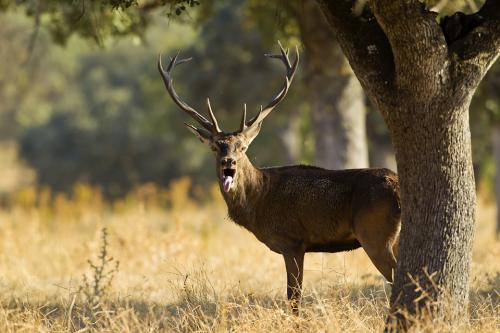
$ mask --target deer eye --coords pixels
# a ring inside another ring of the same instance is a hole
[[[246,150],[247,147],[240,141],[239,141],[235,143],[235,150],[237,151],[241,151],[241,152]]]

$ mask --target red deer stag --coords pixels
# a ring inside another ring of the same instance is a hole
[[[187,128],[214,151],[220,188],[227,205],[230,218],[251,232],[272,251],[283,255],[287,274],[287,294],[294,312],[298,312],[298,304],[301,294],[304,253],[309,252],[339,252],[363,247],[375,266],[388,281],[392,281],[392,272],[396,265],[395,254],[399,237],[400,223],[400,208],[398,178],[396,174],[387,169],[328,170],[317,167],[300,165],[265,168],[258,168],[253,165],[245,153],[248,147],[258,134],[263,121],[287,94],[299,61],[298,48],[292,64],[287,53],[280,45],[281,54],[265,56],[281,60],[287,68],[283,88],[267,106],[260,108],[260,112],[250,120],[246,120],[246,106],[243,114],[239,130],[231,133],[222,132],[207,98],[207,103],[210,121],[180,99],[173,88],[171,73],[174,67],[191,59],[178,60],[178,54],[172,58],[167,68],[163,68],[160,54],[158,67],[169,95],[180,108],[198,122],[200,127],[186,124]]]

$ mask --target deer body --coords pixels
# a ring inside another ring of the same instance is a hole
[[[371,209],[371,205],[387,205],[393,214],[398,215],[399,211],[396,186],[397,176],[388,169],[327,170],[315,167],[298,165],[282,167],[257,169],[251,166],[253,175],[240,181],[236,191],[227,193],[220,189],[227,205],[230,218],[236,223],[252,232],[256,237],[273,251],[282,254],[294,249],[305,252],[337,252],[355,249],[361,246],[355,235],[354,220],[357,212]],[[244,177],[251,172],[245,170],[240,177]]]
[[[254,234],[258,239],[273,251],[283,255],[287,274],[287,294],[292,303],[292,309],[297,313],[302,284],[304,253],[309,252],[339,252],[362,247],[376,267],[388,281],[392,281],[392,273],[396,266],[396,256],[400,225],[400,208],[398,179],[396,174],[387,169],[328,170],[316,167],[299,165],[268,168],[255,168],[246,155],[247,148],[259,132],[264,119],[285,96],[295,73],[299,58],[298,50],[294,64],[289,61],[288,54],[280,45],[281,54],[269,56],[281,60],[286,66],[285,84],[279,94],[255,116],[247,121],[245,107],[239,131],[225,134],[220,128],[207,98],[210,121],[178,98],[172,84],[171,70],[177,65],[190,59],[178,60],[176,55],[165,70],[159,58],[158,67],[168,92],[176,104],[199,123],[201,127],[187,126],[201,141],[209,146],[215,154],[216,166],[220,189],[226,202],[231,219]]]

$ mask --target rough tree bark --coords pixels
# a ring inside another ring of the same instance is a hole
[[[361,168],[368,166],[368,153],[365,122],[366,114],[363,91],[357,79],[351,69],[337,41],[332,38],[328,23],[323,16],[319,7],[315,1],[291,1],[286,4],[297,21],[305,51],[305,77],[309,99],[311,105],[312,123],[314,130],[315,154],[315,165],[330,169]]]
[[[446,313],[452,319],[459,319],[466,310],[475,208],[475,194],[471,155],[470,131],[468,121],[468,108],[475,89],[500,52],[500,0],[487,0],[479,12],[472,15],[456,14],[437,23],[436,14],[426,10],[418,0],[370,0],[360,15],[356,16],[352,10],[355,1],[343,0],[324,0],[319,2],[353,69],[371,100],[382,114],[391,134],[395,150],[401,189],[402,211],[402,226],[397,269],[391,298],[392,312],[390,324],[404,329],[409,322],[401,314],[401,310],[411,314],[418,314],[427,309],[431,309],[430,315]],[[420,288],[415,288],[415,280]]]

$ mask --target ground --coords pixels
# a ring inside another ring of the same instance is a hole
[[[0,213],[0,332],[57,332],[66,331],[127,332],[296,332],[381,332],[387,312],[390,287],[375,269],[361,249],[339,254],[307,254],[305,264],[305,294],[300,317],[291,315],[285,300],[285,271],[283,259],[269,250],[248,232],[229,221],[224,204],[216,190],[191,189],[191,193],[204,200],[200,204],[188,197],[189,180],[183,179],[164,192],[152,186],[143,186],[128,197],[113,204],[106,203],[95,189],[85,186],[77,186],[72,200],[62,195],[52,197],[48,190],[23,189],[5,198]],[[460,327],[453,327],[443,322],[419,323],[414,330],[430,332],[498,332],[500,327],[500,243],[494,238],[495,210],[492,204],[479,202],[472,272],[470,316]],[[119,261],[118,271],[100,279],[101,292],[86,288],[81,278],[85,273],[91,286],[95,275],[88,262],[97,263],[103,227],[108,231],[107,255],[115,259],[106,265],[104,270],[114,268],[114,262]]]

